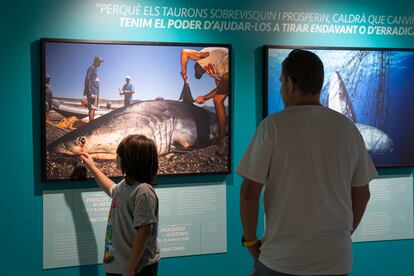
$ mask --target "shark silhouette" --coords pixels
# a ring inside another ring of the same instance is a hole
[[[393,149],[393,142],[389,135],[383,131],[375,127],[369,125],[357,123],[357,120],[352,103],[347,90],[344,82],[341,77],[339,72],[335,72],[331,75],[328,93],[329,95],[328,103],[328,107],[346,116],[352,121],[353,121],[361,134],[365,143],[366,149],[370,152],[376,154],[385,154],[391,152]]]

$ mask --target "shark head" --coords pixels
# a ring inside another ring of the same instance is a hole
[[[104,128],[100,128],[99,118],[91,123],[80,127],[76,130],[69,133],[55,140],[47,146],[47,151],[68,155],[76,155],[82,152],[88,152],[93,158],[107,160],[114,160],[116,157],[116,148],[122,138],[122,133],[113,129],[107,130]]]
[[[194,146],[201,141],[204,143],[210,143],[214,138],[218,136],[218,128],[215,114],[204,109],[185,102],[181,102],[169,100],[163,100],[161,101],[145,101],[133,104],[110,112],[77,129],[72,131],[50,143],[47,147],[47,151],[70,155],[76,155],[83,151],[89,153],[93,158],[100,159],[114,160],[116,157],[116,149],[123,138],[132,134],[140,134],[154,140],[159,155],[167,154],[171,149],[171,145],[179,145],[184,148],[189,148]]]
[[[344,82],[341,77],[340,72],[334,72],[331,76],[329,84],[329,94],[328,107],[344,115],[350,119],[355,124],[362,136],[367,150],[372,153],[377,154],[385,154],[391,152],[393,149],[393,142],[389,135],[388,135],[383,131],[375,127],[369,125],[361,124],[357,123],[357,121],[353,106],[349,95]]]
[[[47,146],[47,150],[53,152],[64,154],[72,155],[80,153],[82,151],[80,145],[76,143],[76,140],[81,140],[79,139],[68,140],[59,138]],[[86,138],[82,137],[82,141],[86,140],[84,139]]]
[[[348,117],[351,121],[356,122],[356,117],[352,103],[345,85],[344,81],[343,81],[339,72],[333,72],[330,78],[329,87],[329,92],[328,107]]]

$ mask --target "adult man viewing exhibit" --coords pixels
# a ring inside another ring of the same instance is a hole
[[[181,55],[181,74],[184,81],[188,83],[187,69],[188,59],[196,61],[194,69],[195,69],[195,78],[200,79],[204,73],[206,73],[215,80],[216,87],[206,95],[197,97],[195,101],[199,104],[202,104],[209,99],[213,99],[216,112],[217,120],[219,127],[219,137],[221,141],[226,135],[226,113],[224,103],[225,100],[229,94],[229,77],[228,54],[228,49],[217,47],[209,47],[198,51],[191,49],[183,49]]]
[[[94,121],[95,111],[98,108],[99,86],[100,79],[97,73],[97,69],[101,64],[104,60],[102,58],[98,56],[94,58],[93,63],[88,69],[86,73],[84,84],[84,94],[87,98],[87,103],[89,111],[89,122]]]
[[[375,168],[366,150],[362,137],[352,122],[340,113],[321,106],[319,99],[324,77],[323,65],[319,57],[311,52],[302,50],[293,50],[282,63],[281,84],[280,92],[285,106],[284,110],[273,114],[262,121],[236,171],[243,177],[240,195],[240,209],[243,232],[242,241],[256,262],[252,275],[346,275],[352,270],[352,248],[351,235],[361,220],[370,196],[368,183],[377,175]],[[259,197],[264,187],[265,231],[261,242],[257,240],[256,233],[258,215]]]

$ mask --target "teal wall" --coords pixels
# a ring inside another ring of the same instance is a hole
[[[109,16],[98,15],[95,8],[96,1],[76,0],[45,0],[27,1],[3,1],[1,5],[0,27],[1,35],[1,93],[2,97],[1,114],[3,130],[0,140],[2,146],[1,163],[2,209],[0,230],[3,244],[0,252],[1,274],[9,271],[13,275],[96,275],[103,272],[102,266],[86,266],[42,271],[42,190],[57,187],[40,183],[40,107],[40,54],[39,37],[108,40],[129,40],[146,41],[228,43],[233,44],[233,130],[232,169],[236,167],[262,115],[262,44],[380,47],[395,47],[414,48],[414,37],[382,36],[365,37],[361,36],[308,34],[273,34],[269,33],[162,30],[121,29],[116,20]],[[240,178],[233,173],[227,177],[227,199],[228,253],[221,254],[165,259],[161,262],[160,275],[247,275],[252,263],[246,251],[240,245],[241,230],[238,211]],[[330,1],[325,0],[313,1],[264,0],[248,1],[164,1],[140,1],[141,4],[189,7],[290,10],[349,13],[353,12],[392,15],[414,15],[414,1],[375,1],[364,0]],[[414,275],[413,257],[414,253],[414,240],[403,240],[354,244],[354,275]],[[81,187],[95,187],[94,182],[64,184],[60,188]],[[399,170],[382,170],[382,174],[411,173],[411,169]],[[187,182],[188,178],[176,180],[169,178],[160,182]],[[138,1],[117,1],[113,2],[136,4]],[[196,181],[205,182],[203,178],[191,178]]]

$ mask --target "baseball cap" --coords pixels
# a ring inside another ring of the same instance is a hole
[[[94,62],[99,61],[99,62],[103,62],[104,60],[101,58],[103,57],[97,56],[94,58]]]
[[[127,79],[131,80],[131,77],[128,75],[124,78]]]
[[[205,72],[205,71],[200,64],[196,62],[194,66],[195,73],[195,77],[196,79],[200,79]]]

